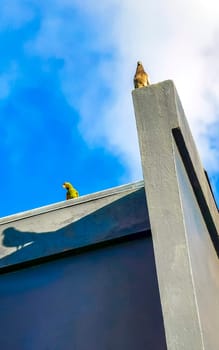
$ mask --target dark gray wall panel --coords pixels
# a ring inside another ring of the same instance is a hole
[[[162,350],[166,349],[162,315],[154,261],[153,249],[151,238],[145,238],[108,247],[51,262],[0,276],[0,339],[1,349],[44,350],[48,349],[59,350],[86,350],[90,349],[103,350],[156,350]]]

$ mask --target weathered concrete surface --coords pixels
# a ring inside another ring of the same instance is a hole
[[[132,184],[121,186],[90,195],[44,207],[0,219],[0,269],[4,267],[63,252],[72,249],[87,246],[92,244],[117,238],[127,235],[137,233],[149,229],[149,225],[143,181]]]
[[[175,140],[173,136],[173,129],[179,129],[189,155],[202,193],[213,223],[218,232],[219,225],[217,209],[204,173],[203,168],[174,85],[172,81],[165,82],[133,91],[133,97],[139,140],[144,178],[155,256],[168,350],[188,350],[193,349],[198,350],[202,349],[210,350],[219,349],[219,311],[218,306],[219,292],[218,288],[219,272],[219,264],[216,253],[192,189],[189,183],[181,158],[176,151]]]
[[[202,215],[199,208],[186,172],[177,149],[178,148],[174,147],[175,155],[176,168],[179,185],[180,196],[182,205],[186,237],[189,246],[187,246],[191,265],[191,270],[198,310],[200,318],[201,329],[203,333],[203,340],[204,348],[210,350],[219,349],[219,339],[218,335],[219,327],[219,261]]]
[[[169,132],[178,127],[182,133],[188,152],[190,156],[199,182],[212,217],[218,233],[219,233],[219,214],[208,183],[195,143],[185,116],[183,108],[176,89],[173,82],[169,80],[159,84],[152,85],[148,88],[142,88],[133,91],[134,106],[136,115],[138,132],[140,136],[144,127],[147,132],[148,127],[153,128],[156,135],[151,135],[151,133],[144,133],[144,141],[140,137],[139,140],[142,157],[150,145],[156,148],[154,152],[159,153],[165,163],[164,157],[166,157],[159,147],[159,143],[154,142],[155,138],[160,135],[164,137],[168,129]]]

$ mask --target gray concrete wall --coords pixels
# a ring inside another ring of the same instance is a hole
[[[176,147],[174,147],[176,167],[177,176],[179,184],[179,190],[182,206],[182,211],[184,219],[185,231],[187,242],[187,247],[190,261],[192,277],[197,305],[198,312],[200,319],[200,325],[203,336],[203,348],[211,350],[215,349],[219,349],[219,338],[218,334],[219,328],[219,262],[207,228],[199,207],[181,159],[178,151]]]
[[[144,178],[156,263],[168,350],[197,350],[201,349],[210,350],[219,349],[219,310],[218,306],[219,292],[218,288],[219,272],[219,264],[217,254],[217,249],[219,221],[218,212],[195,145],[178,96],[172,80],[133,91],[133,97],[139,140]]]
[[[85,196],[37,209],[10,216],[0,219],[0,270],[5,267],[67,251],[73,249],[87,246],[97,243],[144,231],[149,229],[149,225],[143,181],[132,184],[118,187],[90,195]]]

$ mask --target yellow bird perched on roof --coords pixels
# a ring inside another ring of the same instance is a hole
[[[134,78],[134,87],[136,88],[140,88],[145,87],[149,85],[150,85],[148,74],[144,71],[144,68],[141,62],[139,61],[138,60],[137,65],[136,72]]]
[[[64,182],[62,186],[64,188],[67,190],[66,196],[66,200],[79,197],[79,195],[78,191],[74,188],[70,182]]]

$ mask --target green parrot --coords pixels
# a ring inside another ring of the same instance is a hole
[[[71,183],[67,182],[64,182],[62,186],[64,188],[67,190],[66,196],[66,200],[73,198],[75,198],[79,197],[79,194],[77,190],[73,187]]]

